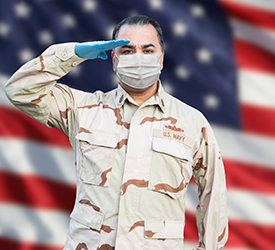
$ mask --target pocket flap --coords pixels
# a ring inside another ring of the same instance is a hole
[[[107,131],[96,130],[92,130],[88,132],[81,132],[76,135],[76,139],[84,141],[86,141],[91,144],[95,145],[108,147],[113,148],[115,148],[117,145],[119,139],[119,135],[114,133],[111,133]]]
[[[102,224],[104,215],[103,214],[103,213],[96,211],[91,207],[89,206],[77,203],[75,203],[75,205],[70,217],[75,220],[82,224],[83,224],[93,229],[100,231]]]
[[[160,137],[154,136],[153,139],[153,150],[157,151],[158,152],[165,153],[172,156],[182,159],[189,160],[189,161],[192,160],[191,150],[185,146],[184,145],[184,144],[177,141]]]
[[[145,224],[145,237],[147,238],[166,239],[183,239],[183,234],[184,222],[182,221],[146,221]]]

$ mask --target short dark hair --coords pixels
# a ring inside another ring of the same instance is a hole
[[[123,25],[144,25],[151,24],[155,29],[157,33],[159,42],[161,47],[162,51],[164,50],[163,33],[161,27],[158,22],[151,18],[147,16],[143,15],[134,15],[136,16],[131,16],[124,19],[116,25],[116,26],[113,31],[112,38],[114,40],[118,39],[117,38],[118,33],[120,29]]]

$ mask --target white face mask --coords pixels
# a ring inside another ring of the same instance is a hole
[[[143,89],[148,87],[152,85],[159,80],[159,76],[161,73],[159,61],[159,56],[155,54],[148,54],[136,53],[129,55],[119,55],[119,59],[115,53],[115,55],[119,62],[117,66],[117,75],[120,80],[127,85],[134,88],[139,89]]]

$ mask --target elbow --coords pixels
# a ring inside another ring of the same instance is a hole
[[[6,84],[4,86],[4,92],[7,97],[8,100],[14,105],[19,101],[18,97],[20,96],[20,88],[15,88],[13,84],[12,83],[12,78],[10,78]]]
[[[10,83],[10,79],[4,86],[4,90],[5,94],[10,101],[12,101],[14,94],[12,90],[11,84]]]

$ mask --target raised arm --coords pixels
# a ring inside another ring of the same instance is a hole
[[[53,45],[48,48],[38,57],[28,62],[15,72],[5,86],[5,91],[8,97],[13,104],[25,113],[46,126],[59,128],[67,134],[68,128],[73,121],[74,116],[73,114],[76,103],[82,99],[84,94],[80,91],[72,89],[65,85],[57,84],[58,80],[79,64],[85,60],[98,58],[105,59],[107,58],[105,51],[110,50],[116,47],[129,43],[129,41],[119,40],[114,41],[77,43],[68,43]]]

